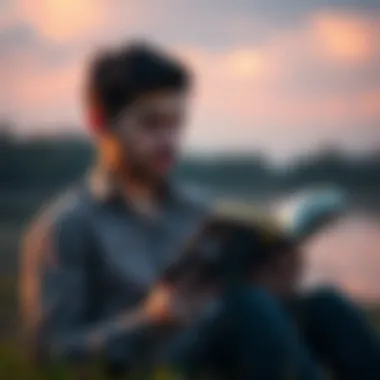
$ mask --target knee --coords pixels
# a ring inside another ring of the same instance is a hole
[[[307,310],[307,314],[314,320],[319,321],[323,320],[330,324],[336,321],[340,321],[346,317],[352,317],[352,315],[359,312],[359,308],[342,292],[332,287],[324,287],[326,288],[317,289],[306,296],[305,302]]]
[[[252,315],[258,318],[262,315],[268,317],[273,316],[271,317],[277,316],[282,313],[280,310],[281,308],[279,303],[272,294],[271,294],[265,289],[257,287],[247,287],[236,291],[229,295],[227,302],[227,307],[232,306],[233,310],[237,312],[241,317],[251,319]]]
[[[310,307],[316,309],[325,308],[323,309],[335,310],[339,309],[352,302],[342,292],[334,287],[324,287],[315,290],[306,295],[306,301]]]
[[[278,348],[285,349],[284,345],[286,346],[292,339],[293,329],[293,325],[290,317],[275,298],[268,292],[264,289],[256,288],[247,289],[237,292],[229,307],[229,315],[237,333],[241,335],[249,336],[256,341],[267,343],[274,348]]]
[[[278,376],[273,378],[282,378],[282,374],[297,367],[300,354],[304,348],[298,339],[298,335],[291,317],[278,301],[270,293],[263,289],[257,288],[243,290],[236,295],[235,306],[231,311],[231,315],[234,319],[231,321],[234,326],[232,340],[234,343],[235,351],[239,351],[243,355],[248,355],[251,362],[259,365],[254,361],[259,359],[261,368],[268,371],[273,367],[277,368]]]

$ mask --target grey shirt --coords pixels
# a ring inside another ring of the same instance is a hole
[[[120,318],[142,301],[150,288],[179,251],[184,241],[200,223],[206,211],[205,203],[185,192],[172,189],[163,202],[163,209],[158,219],[150,219],[136,211],[132,205],[117,195],[102,197],[95,196],[90,187],[86,185],[70,191],[42,212],[30,228],[25,238],[21,254],[21,302],[25,325],[44,353],[54,357],[76,360],[104,351],[108,357],[134,360],[147,336],[143,326],[135,326],[129,329],[119,323]]]

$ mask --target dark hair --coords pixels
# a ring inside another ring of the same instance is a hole
[[[90,103],[95,101],[101,108],[108,122],[116,117],[121,111],[126,106],[132,102],[142,94],[161,89],[186,90],[189,88],[191,79],[188,69],[181,63],[155,47],[146,43],[134,43],[113,51],[100,53],[93,61],[90,67],[88,82],[89,98]]]

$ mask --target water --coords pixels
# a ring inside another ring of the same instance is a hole
[[[326,231],[315,237],[306,248],[306,267],[305,282],[309,285],[332,283],[337,285],[348,291],[355,298],[369,302],[380,301],[380,217],[371,216],[367,214],[351,214]]]

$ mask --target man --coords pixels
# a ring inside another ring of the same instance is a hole
[[[200,224],[206,211],[204,203],[194,199],[174,186],[169,179],[170,170],[175,162],[191,95],[191,76],[186,67],[160,50],[144,44],[135,44],[102,55],[93,62],[90,70],[86,108],[99,152],[98,166],[87,182],[80,184],[47,209],[32,226],[24,242],[21,265],[22,296],[21,301],[25,327],[41,358],[46,361],[62,360],[76,366],[95,358],[100,354],[105,357],[111,372],[122,372],[132,365],[144,366],[155,359],[162,363],[168,362],[188,374],[212,367],[220,372],[229,370],[234,378],[245,379],[285,379],[298,374],[300,379],[318,379],[319,375],[293,329],[292,324],[275,300],[265,290],[252,288],[235,289],[219,298],[214,308],[206,311],[200,300],[213,298],[205,288],[199,293],[184,292],[184,283],[172,289],[159,284],[160,275],[178,253],[182,243]]]

